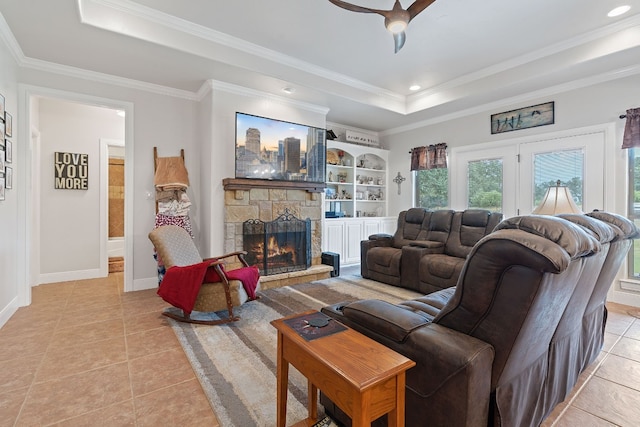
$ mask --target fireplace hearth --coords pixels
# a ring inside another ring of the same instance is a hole
[[[296,217],[287,209],[273,221],[265,222],[258,219],[250,219],[243,222],[243,248],[247,253],[246,259],[250,265],[257,265],[261,274],[265,276],[307,269],[311,266],[311,219],[302,220]]]

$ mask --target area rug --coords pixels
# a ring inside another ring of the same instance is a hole
[[[235,311],[242,319],[234,323],[215,326],[198,325],[172,321],[173,328],[205,392],[221,426],[227,427],[276,426],[276,355],[277,337],[276,330],[269,324],[272,320],[311,309],[319,310],[326,305],[362,299],[380,299],[394,303],[414,298],[420,295],[412,291],[361,278],[359,275],[349,275],[268,290],[259,293],[260,299],[246,303]],[[287,409],[287,426],[307,417],[307,381],[296,369],[291,368],[289,374],[289,391]]]

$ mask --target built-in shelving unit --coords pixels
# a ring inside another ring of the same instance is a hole
[[[327,177],[325,193],[325,211],[327,218],[338,217],[385,217],[387,212],[387,174],[388,152],[384,150],[335,141],[327,141]]]
[[[340,254],[340,263],[346,265],[360,262],[360,242],[372,234],[383,233],[394,234],[396,225],[396,218],[387,218],[388,158],[388,150],[335,141],[327,141],[327,179],[324,197],[325,215],[323,226],[323,250]]]

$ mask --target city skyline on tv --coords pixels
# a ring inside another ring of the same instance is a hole
[[[236,146],[240,147],[245,146],[246,142],[247,131],[252,128],[260,131],[260,148],[270,151],[277,151],[281,142],[286,138],[295,138],[300,140],[300,152],[306,152],[307,139],[309,132],[310,126],[302,125],[289,122],[241,113],[237,113],[236,118]]]
[[[325,145],[326,133],[325,129],[236,112],[236,177],[274,180],[323,182],[325,175]]]

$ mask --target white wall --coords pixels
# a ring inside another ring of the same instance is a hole
[[[411,177],[409,150],[414,147],[444,142],[448,144],[449,149],[472,144],[502,141],[607,123],[614,123],[616,128],[616,144],[615,151],[606,153],[615,157],[616,167],[616,178],[610,182],[626,183],[624,162],[627,151],[620,149],[625,120],[619,120],[619,114],[624,114],[626,110],[640,105],[640,76],[629,77],[584,88],[541,98],[522,101],[516,105],[506,105],[495,110],[491,110],[403,132],[384,135],[384,146],[390,149],[390,172],[394,175],[399,171],[407,178]],[[555,101],[555,124],[494,135],[490,134],[490,115],[497,113],[549,101]],[[407,179],[399,196],[396,192],[390,192],[389,215],[393,216],[412,206],[412,197],[411,180]],[[626,189],[624,185],[612,185],[604,190],[616,192],[615,211],[624,215]]]
[[[41,166],[40,175],[40,275],[45,278],[41,283],[56,282],[61,273],[99,270],[102,262],[100,248],[101,241],[100,226],[101,209],[106,209],[100,203],[101,188],[100,177],[101,162],[100,155],[100,138],[124,140],[124,118],[117,116],[115,110],[72,102],[47,98],[41,98],[39,102],[38,117],[41,138],[40,161]],[[88,189],[55,189],[54,180],[54,152],[88,154]]]
[[[5,97],[5,109],[13,116],[13,135],[10,139],[13,143],[13,161],[10,165],[13,169],[13,189],[6,189],[5,200],[0,201],[0,326],[4,324],[17,309],[19,305],[18,298],[19,283],[26,280],[20,269],[23,264],[27,246],[23,239],[19,238],[24,231],[25,224],[19,224],[18,218],[22,214],[17,196],[19,186],[24,185],[20,175],[20,170],[22,166],[22,159],[19,153],[19,144],[21,140],[19,133],[19,125],[22,118],[18,111],[17,88],[17,65],[4,43],[0,40],[0,93]]]

